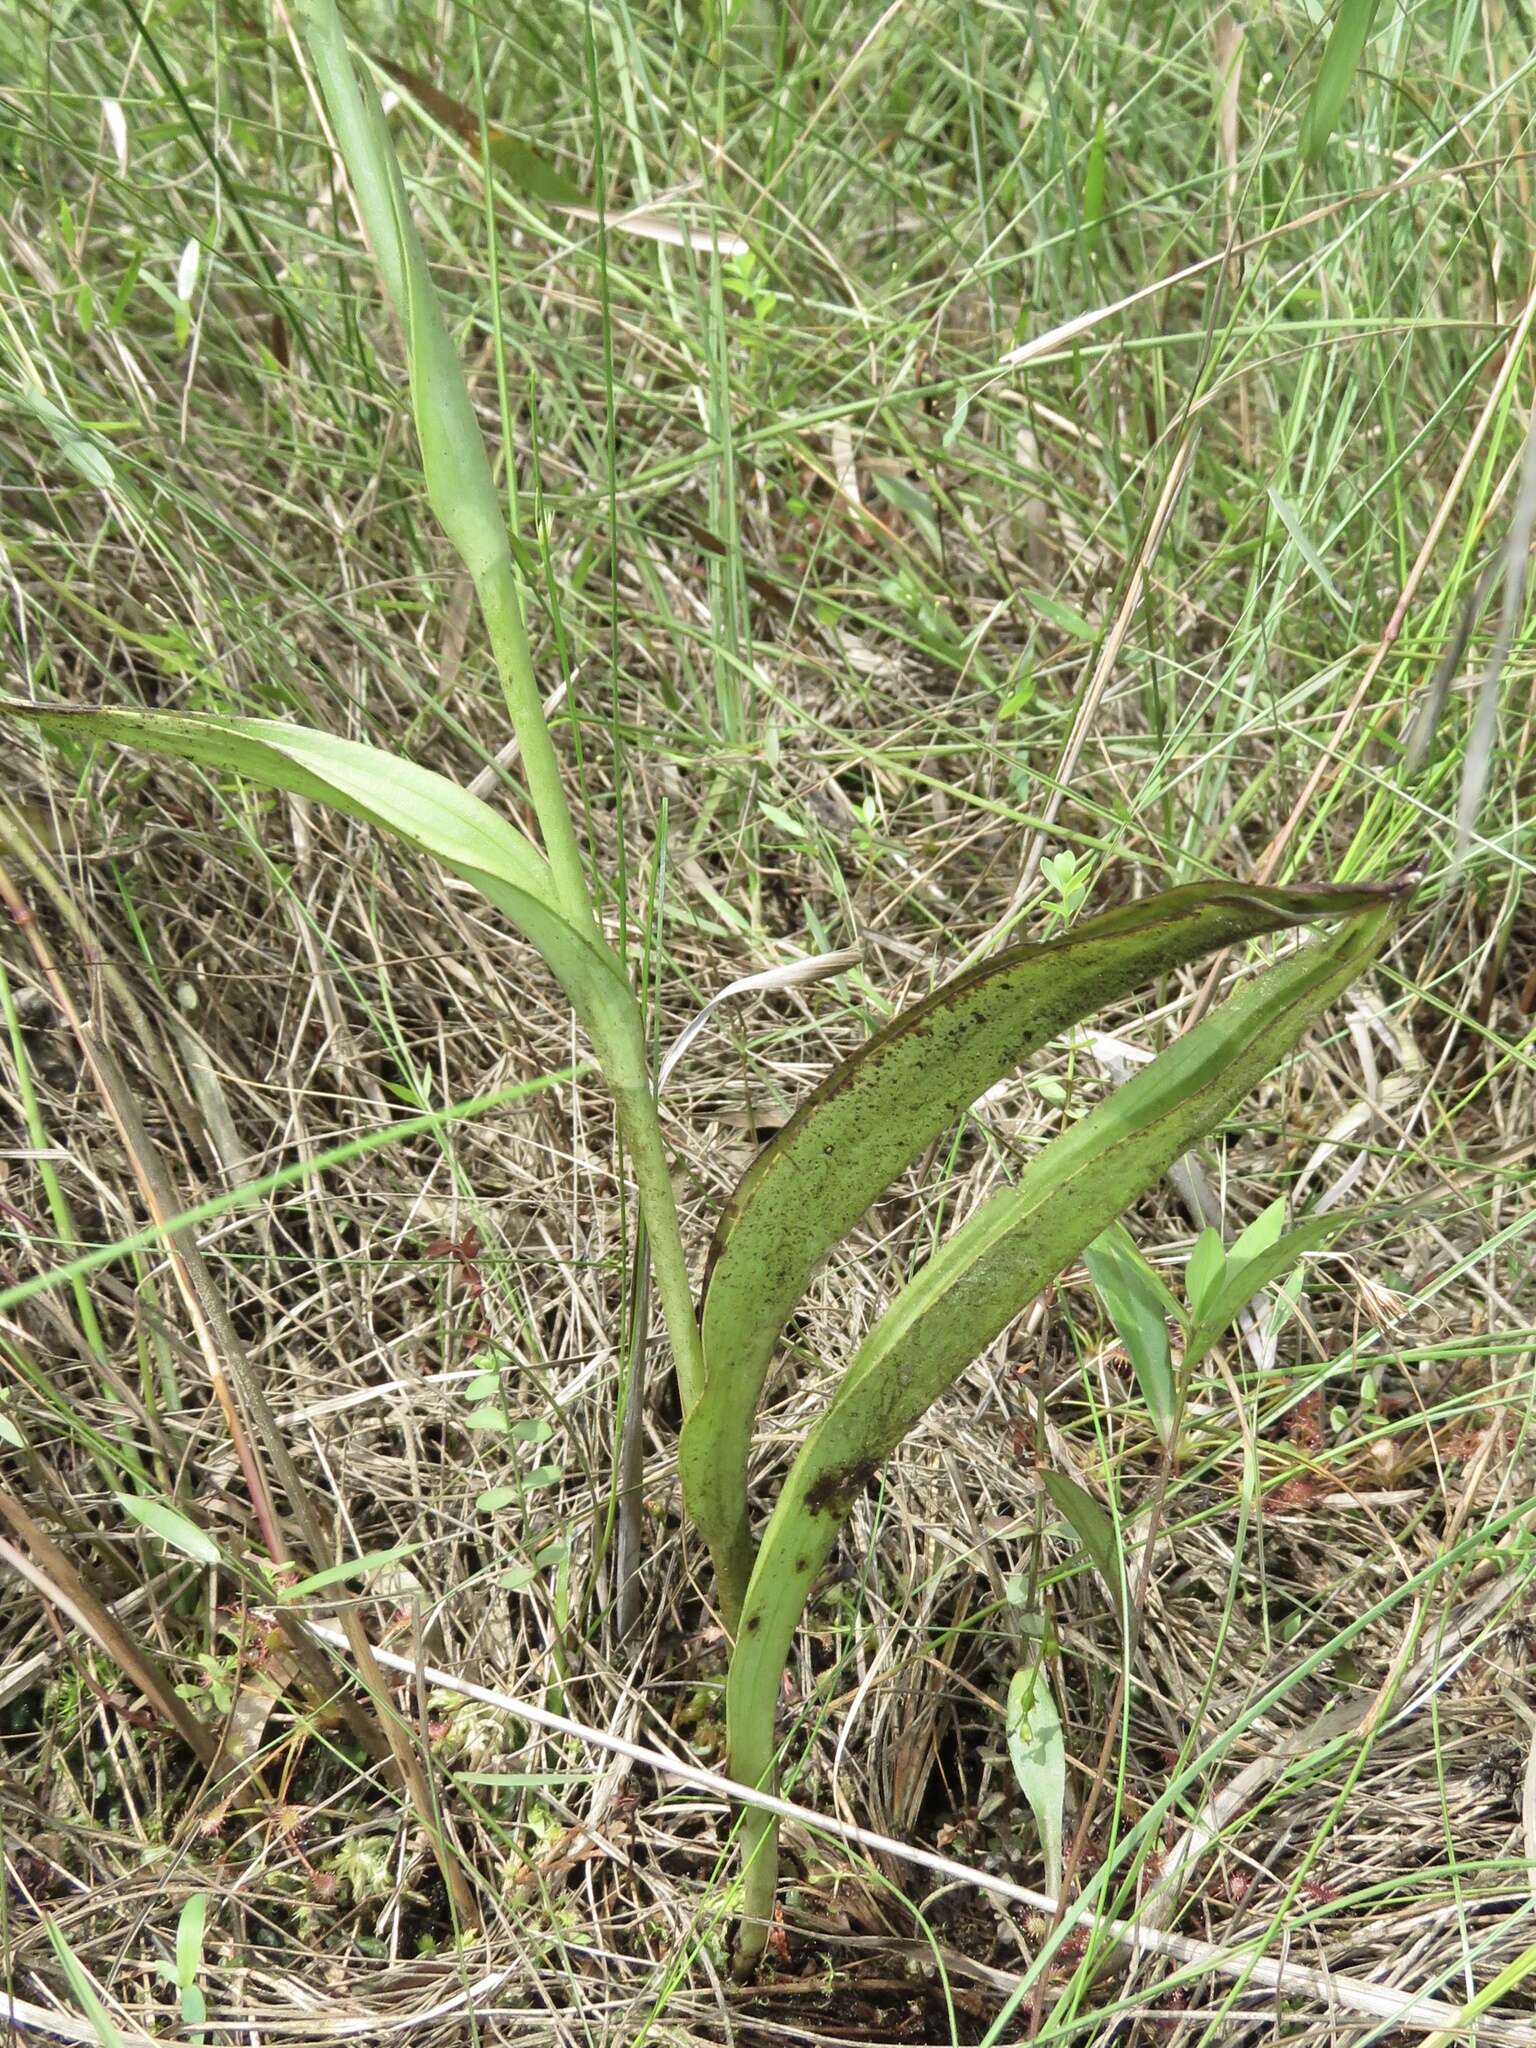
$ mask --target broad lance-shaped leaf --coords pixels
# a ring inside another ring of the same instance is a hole
[[[488,805],[439,774],[370,746],[279,721],[144,712],[123,708],[55,708],[10,702],[3,708],[58,737],[94,737],[155,755],[185,758],[320,802],[395,834],[477,888],[539,951],[564,988],[605,1062],[619,1062],[609,1079],[618,1094],[628,1085],[645,1085],[644,1052],[631,1027],[632,998],[621,965],[605,946],[575,929],[555,906],[550,870],[529,840]]]
[[[319,802],[394,834],[476,887],[537,948],[561,983],[604,1059],[618,1062],[616,1087],[644,1085],[644,1053],[629,1023],[633,1002],[621,966],[607,948],[574,929],[555,906],[550,870],[530,841],[496,811],[443,776],[370,746],[278,721],[209,715],[193,716],[118,708],[43,707],[9,701],[3,709],[59,738],[105,740],[153,755],[184,758]]]
[[[734,1624],[753,1558],[746,1502],[747,1461],[753,1420],[777,1339],[824,1255],[851,1230],[881,1192],[984,1092],[1060,1031],[1168,971],[1221,948],[1277,929],[1362,910],[1382,901],[1383,886],[1272,889],[1200,883],[1088,919],[1059,941],[1018,946],[947,984],[886,1027],[817,1089],[747,1170],[717,1230],[702,1308],[706,1390],[682,1433],[681,1470],[688,1511],[712,1551],[727,1619]]]
[[[772,1769],[778,1684],[805,1601],[854,1502],[884,1458],[931,1405],[1043,1287],[1191,1145],[1222,1121],[1328,1005],[1374,958],[1400,913],[1400,900],[1389,900],[1323,943],[1271,966],[1041,1151],[1013,1188],[989,1201],[920,1269],[876,1324],[792,1465],[764,1533],[745,1601],[727,1684],[730,1771],[740,1783],[764,1784]],[[771,1904],[775,1861],[772,1824],[754,1810],[743,1817],[747,1913],[756,1924]],[[743,1953],[749,1960],[756,1936],[746,1936]]]
[[[60,739],[104,739],[138,752],[196,762],[324,805],[383,829],[472,884],[542,954],[586,1027],[603,1062],[616,1060],[615,1094],[623,1084],[645,1085],[645,1052],[631,1025],[633,999],[623,968],[603,945],[572,927],[555,904],[555,889],[543,854],[497,811],[443,775],[380,749],[282,721],[119,709],[81,709],[4,702],[0,709]]]
[[[1328,1247],[1359,1214],[1348,1209],[1308,1218],[1246,1261],[1229,1254],[1226,1270],[1213,1289],[1200,1315],[1194,1320],[1188,1334],[1181,1371],[1187,1374],[1200,1364],[1257,1294],[1286,1276],[1308,1254]]]
[[[1177,1315],[1177,1308],[1154,1270],[1141,1255],[1123,1226],[1116,1222],[1084,1249],[1084,1262],[1130,1362],[1141,1396],[1158,1436],[1165,1447],[1172,1442],[1180,1407],[1179,1384],[1172,1366],[1168,1329],[1169,1314]]]
[[[491,876],[551,908],[555,900],[548,866],[528,838],[492,808],[442,775],[368,745],[281,721],[211,714],[191,715],[116,707],[64,707],[7,701],[3,711],[63,740],[97,739],[163,757],[180,757],[317,801],[392,832],[462,875],[470,871]]]
[[[1062,1881],[1063,1820],[1066,1782],[1063,1731],[1050,1687],[1045,1659],[1036,1646],[1015,1673],[1009,1687],[1005,1716],[1005,1733],[1010,1759],[1018,1782],[1035,1816],[1045,1860],[1048,1890],[1059,1898]]]
[[[580,929],[565,913],[547,863],[524,835],[482,801],[430,770],[370,747],[283,722],[218,716],[191,717],[118,708],[80,709],[11,702],[0,707],[58,737],[103,739],[155,754],[189,759],[327,804],[399,836],[478,889],[540,953],[563,987],[592,1043],[614,1102],[644,1200],[646,1187],[667,1186],[668,1163],[654,1114],[643,1022],[621,963],[597,935],[595,924]],[[676,1249],[677,1298],[670,1319],[680,1394],[687,1411],[702,1391],[697,1358],[676,1336],[693,1325],[680,1243]]]

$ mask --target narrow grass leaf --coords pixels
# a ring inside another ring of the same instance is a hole
[[[1379,888],[1251,888],[1235,884],[1184,886],[1084,921],[1062,939],[1016,947],[952,981],[896,1019],[823,1082],[749,1168],[726,1207],[712,1249],[701,1312],[706,1386],[684,1429],[680,1457],[686,1505],[714,1557],[726,1619],[733,1625],[753,1562],[746,1489],[751,1427],[775,1344],[825,1254],[854,1227],[881,1192],[982,1094],[1058,1033],[1163,974],[1228,945],[1320,918],[1356,912],[1382,900]]]
[[[1379,0],[1339,0],[1325,52],[1302,120],[1299,145],[1303,162],[1314,163],[1321,156],[1344,111],[1373,26]]]
[[[1036,1820],[1046,1866],[1048,1892],[1060,1896],[1063,1861],[1063,1825],[1066,1780],[1064,1742],[1059,1715],[1051,1692],[1045,1659],[1037,1649],[1010,1680],[1005,1717],[1005,1734],[1012,1769]]]
[[[88,1974],[52,1917],[44,1915],[44,1923],[49,1941],[60,1963],[73,1994],[84,2013],[101,2048],[124,2048],[123,2036],[107,2011]]]
[[[210,1536],[184,1515],[159,1502],[137,1495],[118,1493],[118,1503],[128,1515],[169,1547],[201,1565],[218,1565],[221,1561],[221,1550]]]
[[[1470,848],[1479,815],[1492,778],[1498,740],[1500,682],[1524,614],[1532,532],[1536,525],[1536,415],[1535,411],[1527,425],[1517,497],[1501,553],[1503,587],[1498,631],[1475,688],[1476,708],[1468,737],[1457,805],[1457,854],[1463,858]]]

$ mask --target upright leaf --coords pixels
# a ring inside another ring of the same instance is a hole
[[[1301,123],[1300,148],[1303,161],[1313,163],[1320,157],[1343,112],[1373,26],[1379,0],[1339,0],[1327,46]]]
[[[496,483],[470,393],[411,216],[409,201],[372,78],[354,73],[335,0],[300,0],[299,14],[357,208],[389,299],[404,330],[411,399],[429,501],[440,524],[471,575],[490,637],[551,869],[556,899],[569,923],[591,938],[596,932],[581,854],[535,677],[503,497]]]
[[[1234,885],[1189,885],[1092,918],[1055,942],[1021,945],[950,982],[890,1024],[824,1081],[751,1165],[731,1199],[717,1231],[702,1304],[705,1392],[683,1430],[681,1466],[686,1505],[715,1559],[727,1621],[734,1624],[753,1559],[745,1483],[752,1424],[777,1338],[824,1255],[852,1229],[879,1194],[983,1093],[1061,1030],[1167,972],[1215,950],[1282,928],[1364,909],[1382,900],[1381,887],[1260,889]]]
[[[1069,1476],[1051,1469],[1040,1473],[1046,1493],[1072,1529],[1108,1591],[1115,1610],[1123,1622],[1126,1595],[1124,1565],[1120,1542],[1113,1519],[1090,1493]]]
[[[1227,1263],[1234,1272],[1278,1242],[1283,1232],[1286,1207],[1285,1196],[1279,1196],[1269,1203],[1234,1239],[1227,1253]]]
[[[190,2028],[200,2028],[206,2019],[206,2000],[198,1981],[202,1966],[208,1895],[202,1892],[195,1892],[189,1896],[178,1919],[175,1942],[175,1980],[178,1990],[183,2021]]]
[[[744,1604],[726,1689],[731,1772],[741,1783],[763,1784],[772,1771],[778,1682],[806,1597],[859,1493],[920,1416],[1047,1283],[1194,1142],[1220,1122],[1378,952],[1400,911],[1391,900],[1352,922],[1329,943],[1305,949],[1269,968],[1041,1151],[1012,1189],[986,1202],[920,1270],[877,1322],[790,1468],[763,1536]],[[764,1926],[772,1892],[772,1824],[750,1812],[742,1822],[753,1926]]]
[[[1163,1446],[1170,1445],[1177,1424],[1178,1390],[1172,1366],[1168,1327],[1170,1298],[1121,1225],[1115,1224],[1084,1250],[1084,1261],[1132,1367],[1144,1403]]]
[[[1351,1211],[1343,1210],[1307,1220],[1251,1256],[1238,1260],[1241,1238],[1228,1256],[1225,1274],[1196,1313],[1186,1343],[1182,1370],[1186,1376],[1200,1364],[1257,1293],[1281,1280],[1306,1254],[1328,1247],[1354,1217]]]
[[[1028,1660],[1015,1672],[1009,1686],[1005,1719],[1005,1734],[1010,1759],[1017,1781],[1034,1814],[1046,1865],[1048,1890],[1059,1899],[1063,1872],[1063,1821],[1066,1777],[1063,1735],[1059,1715],[1051,1692],[1045,1659],[1036,1646]]]
[[[1220,1287],[1226,1266],[1226,1251],[1220,1231],[1208,1225],[1200,1232],[1187,1262],[1185,1274],[1186,1299],[1192,1314],[1199,1317],[1207,1299]]]

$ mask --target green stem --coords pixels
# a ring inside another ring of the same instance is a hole
[[[601,945],[597,916],[534,669],[519,578],[504,511],[456,349],[425,262],[381,106],[368,74],[355,72],[333,0],[302,0],[309,48],[384,287],[405,329],[411,396],[429,501],[475,585],[552,877],[558,912],[577,933]],[[643,1024],[635,998],[613,995],[591,1004],[586,1019],[629,1148],[662,1311],[668,1330],[685,1414],[703,1391],[703,1358],[667,1157],[646,1066]]]
[[[702,1349],[666,1147],[649,1089],[615,1090],[616,1107],[630,1156],[642,1217],[646,1228],[657,1295],[673,1352],[681,1404],[686,1417],[703,1391],[704,1369]]]
[[[743,1981],[755,1973],[772,1927],[779,1865],[777,1817],[754,1806],[742,1809],[739,1825],[742,1860],[741,1917],[731,1958],[732,1974]],[[761,1789],[775,1790],[772,1782]]]
[[[562,913],[580,931],[594,935],[597,929],[580,850],[538,690],[505,513],[455,344],[449,332],[415,227],[383,111],[369,74],[354,70],[337,7],[329,0],[302,0],[308,47],[346,166],[354,198],[388,297],[405,332],[410,394],[429,500],[446,535],[471,575],[486,623]]]
[[[62,1246],[68,1253],[79,1250],[85,1241],[78,1234],[69,1201],[50,1155],[51,1149],[33,1081],[27,1048],[4,964],[0,961],[0,1008],[9,1036],[23,1113],[47,1202]],[[90,1352],[99,1360],[107,1359],[107,1346],[85,1278],[77,1277],[72,1284],[80,1327]]]
[[[502,684],[506,705],[519,745],[522,767],[562,911],[579,930],[595,931],[597,927],[582,856],[534,670],[520,586],[513,563],[507,554],[475,575],[476,590]]]

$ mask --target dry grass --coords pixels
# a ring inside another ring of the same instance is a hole
[[[613,204],[692,183],[672,213],[753,237],[764,266],[711,299],[709,260],[501,199],[518,469],[541,480],[542,670],[571,692],[556,733],[664,1044],[733,976],[855,940],[864,966],[835,983],[741,1001],[698,1041],[668,1091],[668,1123],[694,1246],[760,1139],[869,1025],[1045,898],[1020,889],[1043,845],[1089,859],[1097,905],[1201,872],[1385,873],[1425,851],[1432,881],[1381,970],[1199,1163],[1231,1229],[1283,1191],[1365,1208],[1268,1353],[1257,1325],[1193,1389],[1199,1443],[1168,1473],[1084,1273],[1072,1273],[916,1431],[856,1513],[788,1673],[785,1789],[802,1804],[1035,1887],[1042,1862],[1001,1738],[1022,1606],[1050,1627],[1087,1883],[1100,1909],[1307,1972],[1282,1992],[1152,1952],[1108,1964],[1075,1933],[1041,1965],[1045,1918],[790,1826],[786,1945],[763,1986],[723,1981],[729,1815],[717,1799],[477,1703],[385,1676],[439,1812],[434,1845],[400,1792],[345,1657],[307,1691],[260,1588],[262,1474],[279,1538],[309,1565],[392,1556],[303,1604],[317,1618],[350,1604],[374,1641],[631,1741],[718,1763],[723,1651],[698,1548],[680,1525],[665,1358],[647,1373],[643,1624],[617,1634],[614,1546],[631,1221],[606,1104],[588,1077],[327,1166],[197,1232],[225,1323],[205,1325],[162,1246],[0,1310],[4,1489],[231,1747],[206,1771],[59,1607],[8,1576],[0,1703],[8,1987],[61,2038],[97,2038],[50,1922],[123,2030],[176,2038],[175,1928],[189,1896],[209,1899],[198,1974],[213,2040],[569,2041],[1420,2041],[1350,2007],[1349,1984],[1467,2001],[1532,1942],[1532,1500],[1530,647],[1515,638],[1491,789],[1470,858],[1454,855],[1467,693],[1455,688],[1422,774],[1396,750],[1459,606],[1505,532],[1532,391],[1517,325],[1532,256],[1523,41],[1497,9],[1391,26],[1331,187],[1292,188],[1288,67],[1312,62],[1299,15],[1255,20],[1229,184],[1204,16],[1170,8],[1161,38],[1093,16],[1079,27],[919,9],[900,47],[858,7],[789,36],[772,125],[747,56],[725,82],[658,17],[620,12],[595,49]],[[131,57],[78,23],[18,54],[3,248],[10,304],[0,454],[14,687],[42,695],[275,711],[405,747],[467,781],[505,741],[477,631],[425,517],[378,311],[289,49],[170,8]],[[539,965],[466,893],[347,823],[172,770],[25,754],[4,790],[3,853],[71,1001],[128,1072],[145,1130],[125,1137],[24,931],[0,935],[18,1020],[3,1077],[5,1288],[144,1227],[158,1175],[188,1207],[427,1110],[570,1069],[585,1053]],[[1117,1048],[1085,1040],[998,1093],[816,1282],[769,1393],[759,1466],[764,1499],[837,1368],[905,1270],[1104,1079]],[[482,50],[491,109],[589,180],[597,138],[580,15]],[[450,145],[402,112],[398,129],[451,290],[478,306],[478,186]],[[1072,1472],[1120,1517],[1137,1597],[1130,1640],[1038,1485],[1043,1463]],[[1251,253],[1010,376],[996,366],[1016,341],[1209,255],[1231,228]],[[192,1565],[123,1514],[128,1491],[179,1502],[247,1576]],[[473,96],[467,18],[402,23],[401,56]],[[1128,1219],[1149,1256],[1178,1263],[1197,1228],[1188,1181]],[[1109,101],[1113,202],[1094,248],[1077,239],[1084,153]],[[1150,1048],[1201,999],[1194,975],[1099,1027]],[[210,1369],[265,1391],[303,1499],[289,1493],[246,1395],[234,1434]],[[97,432],[116,484],[93,487],[35,392]],[[157,61],[222,135],[223,193]],[[1326,591],[1270,507],[1270,483],[1301,516],[1336,588]],[[178,328],[172,277],[189,234],[214,243]],[[1478,2038],[1536,2041],[1523,1980]],[[1089,708],[1088,616],[1126,635]],[[129,109],[130,172],[116,168],[101,95]],[[457,1945],[445,1863],[480,1922]]]

